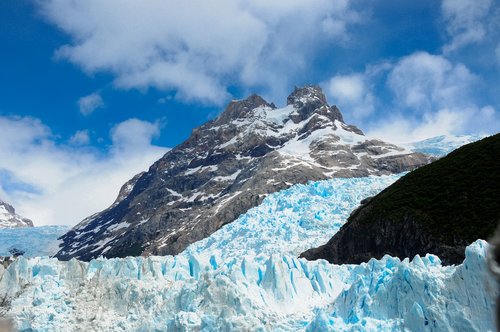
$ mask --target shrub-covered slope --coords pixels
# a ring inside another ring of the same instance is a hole
[[[491,237],[500,219],[500,133],[462,147],[443,158],[408,174],[353,212],[344,226],[326,245],[306,251],[302,256],[311,259],[318,259],[322,258],[335,263],[356,263],[367,261],[372,257],[380,258],[385,254],[402,257],[412,257],[417,254],[433,253],[437,255],[447,264],[456,264],[463,261],[465,247],[477,239],[486,239]]]

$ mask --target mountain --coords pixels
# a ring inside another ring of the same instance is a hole
[[[17,214],[16,213],[14,208],[9,204],[5,202],[0,200],[0,229],[5,228],[31,227],[33,227],[33,222],[29,219],[23,217]]]
[[[195,129],[188,140],[168,152],[145,173],[137,175],[122,188],[119,199],[109,208],[85,219],[62,237],[63,242],[57,256],[60,260],[75,257],[85,260],[100,256],[117,257],[154,254],[161,255],[179,253],[192,243],[205,238],[249,209],[259,204],[266,195],[289,187],[293,184],[336,177],[357,177],[397,173],[414,169],[428,163],[432,158],[420,153],[413,153],[407,149],[364,136],[361,130],[344,122],[342,114],[336,106],[329,106],[320,87],[308,86],[295,90],[287,99],[287,106],[279,108],[254,94],[244,100],[232,101],[218,117]]]
[[[500,220],[500,133],[480,141],[463,146],[441,159],[408,174],[373,198],[362,201],[362,206],[353,212],[344,226],[325,245],[304,252],[302,256],[308,259],[325,259],[336,264],[365,262],[373,257],[379,258],[386,254],[403,258],[412,257],[417,254],[433,253],[439,256],[445,264],[458,264],[464,260],[464,248],[477,239],[487,239],[492,236]]]
[[[0,319],[10,320],[19,331],[165,331],[453,331],[494,331],[494,303],[499,292],[495,279],[489,272],[486,257],[489,245],[480,239],[465,249],[465,262],[456,266],[442,266],[439,257],[429,254],[403,260],[388,256],[358,265],[333,265],[323,260],[309,261],[297,257],[300,252],[330,238],[342,225],[361,199],[375,195],[400,178],[403,174],[354,178],[337,178],[294,185],[285,190],[267,195],[261,203],[203,240],[192,244],[177,256],[163,256],[112,258],[98,258],[87,263],[75,259],[64,261],[46,257],[26,259],[26,255],[12,262],[6,270],[0,265]]]

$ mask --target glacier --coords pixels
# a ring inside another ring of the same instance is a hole
[[[350,213],[357,207],[362,199],[375,195],[393,183],[405,173],[395,175],[381,176],[373,176],[361,178],[338,178],[295,185],[285,190],[268,195],[259,206],[251,209],[233,222],[224,226],[210,236],[191,245],[185,250],[184,254],[209,255],[214,255],[223,260],[230,259],[244,254],[265,258],[273,254],[282,254],[297,255],[310,248],[326,242],[336,233],[345,222]]]
[[[118,259],[99,258],[88,263],[75,260],[64,262],[51,258],[19,258],[5,270],[1,269],[0,293],[4,305],[8,303],[8,316],[12,317],[20,331],[74,331],[79,330],[114,331],[362,331],[494,331],[493,309],[494,300],[498,293],[496,281],[489,275],[485,258],[488,243],[479,239],[467,248],[465,262],[457,266],[442,266],[438,257],[431,255],[402,260],[387,256],[358,265],[332,265],[323,260],[311,262],[288,255],[272,255],[264,261],[242,256],[221,262],[213,256],[206,260],[196,256],[141,257]]]
[[[433,137],[420,141],[403,144],[400,144],[403,146],[414,152],[419,152],[435,156],[440,157],[444,156],[463,145],[475,142],[482,139],[486,137],[485,135],[441,135]]]
[[[0,256],[10,256],[9,250],[14,249],[18,249],[23,251],[25,257],[50,256],[55,254],[61,241],[57,239],[71,229],[67,226],[39,226],[37,227],[9,228],[0,229]]]
[[[328,180],[293,186],[287,190],[267,196],[261,204],[205,239],[192,245],[179,255],[159,257],[98,258],[87,263],[73,259],[67,262],[48,257],[18,258],[6,270],[0,265],[0,316],[11,318],[19,330],[26,331],[314,331],[494,331],[494,302],[499,293],[496,282],[486,267],[487,242],[479,240],[467,247],[465,263],[457,266],[442,266],[438,257],[430,254],[402,260],[387,256],[358,265],[333,265],[323,260],[311,261],[297,258],[297,254],[310,247],[324,243],[337,231],[360,200],[377,193],[398,179],[401,175]]]

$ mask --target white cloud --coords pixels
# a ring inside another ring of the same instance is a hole
[[[367,134],[396,142],[406,142],[424,139],[437,135],[471,133],[481,134],[496,133],[500,127],[500,118],[498,112],[490,105],[482,105],[476,96],[476,88],[480,83],[480,79],[461,63],[453,63],[443,56],[422,52],[418,52],[400,59],[390,69],[387,76],[386,87],[395,97],[394,104],[391,111],[379,116],[377,121],[369,125]]]
[[[91,114],[92,113],[97,109],[104,106],[104,103],[101,96],[97,93],[92,93],[92,94],[82,97],[78,100],[78,102],[80,113],[86,116]]]
[[[0,158],[0,170],[11,174],[14,179],[25,184],[17,188],[0,188],[3,198],[13,204],[20,214],[30,218],[37,224],[75,224],[89,215],[105,208],[114,201],[121,185],[138,172],[145,170],[168,150],[151,144],[151,139],[159,134],[159,123],[151,123],[134,119],[128,120],[114,127],[111,132],[113,144],[105,155],[87,146],[74,146],[57,144],[50,129],[37,119],[24,117],[0,117],[0,150],[5,157]],[[27,185],[36,190],[25,190]]]
[[[364,86],[365,84],[361,75],[357,74],[346,76],[338,75],[333,77],[329,82],[329,90],[331,94],[342,100],[348,101],[350,102],[359,100],[363,96],[365,88]]]
[[[368,131],[368,135],[396,143],[413,142],[436,136],[450,134],[490,134],[495,133],[500,127],[499,113],[491,106],[487,106],[482,108],[446,109],[442,109],[435,112],[426,113],[420,118],[397,115],[380,121]]]
[[[129,119],[113,127],[111,131],[111,136],[114,147],[121,149],[141,148],[148,145],[153,139],[158,137],[160,133],[160,129],[158,123],[151,123],[135,119]]]
[[[196,100],[211,103],[223,103],[228,97],[227,87],[240,84],[245,88],[265,87],[270,91],[282,90],[289,79],[311,66],[311,55],[327,41],[347,42],[349,26],[363,21],[361,15],[350,8],[350,2],[346,0],[335,1],[321,0],[312,2],[297,0],[286,1],[202,0],[187,1],[161,0],[134,1],[130,0],[89,1],[41,0],[38,3],[44,16],[72,38],[72,43],[61,47],[57,52],[57,56],[70,61],[89,73],[104,72],[113,73],[115,86],[127,89],[134,88],[146,89],[150,87],[177,92],[176,97],[186,100]]]
[[[462,64],[453,64],[443,56],[430,54],[425,52],[418,52],[400,59],[391,71],[388,78],[388,85],[396,97],[400,107],[412,108],[414,111],[422,113],[443,108],[465,107],[473,105],[472,96],[472,92],[475,88],[478,78],[473,74]]]
[[[327,95],[337,104],[341,106],[343,110],[355,119],[359,119],[370,115],[375,110],[375,99],[369,86],[369,78],[364,74],[357,73],[350,75],[337,75],[333,77],[327,82],[323,84],[326,88]]]
[[[349,122],[351,117],[368,135],[394,142],[408,142],[445,134],[462,134],[466,133],[485,134],[497,133],[500,128],[500,116],[498,110],[482,101],[479,88],[483,82],[462,63],[455,63],[442,55],[434,55],[424,52],[415,52],[392,63],[384,62],[374,65],[368,65],[364,72],[347,75],[336,75],[322,85],[330,99],[339,105]],[[393,102],[389,103],[391,95]]]
[[[441,8],[443,18],[446,25],[446,30],[451,39],[450,43],[444,46],[443,50],[447,52],[456,50],[467,45],[483,41],[487,33],[486,18],[489,14],[492,0],[443,0]]]
[[[90,143],[90,138],[88,130],[78,130],[74,135],[70,137],[69,142],[72,145],[85,145]]]

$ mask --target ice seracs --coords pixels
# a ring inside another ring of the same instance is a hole
[[[182,254],[199,256],[213,256],[223,261],[234,259],[243,253],[264,259],[273,254],[296,255],[327,240],[337,232],[347,219],[352,210],[365,198],[377,194],[400,178],[402,174],[385,176],[373,176],[361,178],[340,178],[295,185],[285,190],[268,195],[260,205],[251,209],[231,223],[224,226],[208,237],[189,246]]]
[[[196,256],[141,257],[120,259],[98,259],[87,263],[74,260],[64,262],[47,258],[29,259],[21,258],[12,263],[7,270],[0,270],[0,296],[8,307],[6,314],[13,319],[20,331],[70,331],[74,330],[111,331],[191,331],[245,330],[276,331],[392,331],[397,330],[420,331],[494,331],[493,311],[494,300],[498,293],[496,282],[488,273],[485,258],[487,242],[479,240],[467,248],[465,261],[462,265],[442,267],[438,257],[431,255],[402,260],[388,256],[359,265],[331,265],[324,261],[311,262],[288,255],[272,255],[262,262],[244,254],[224,262],[212,257],[206,260]]]

